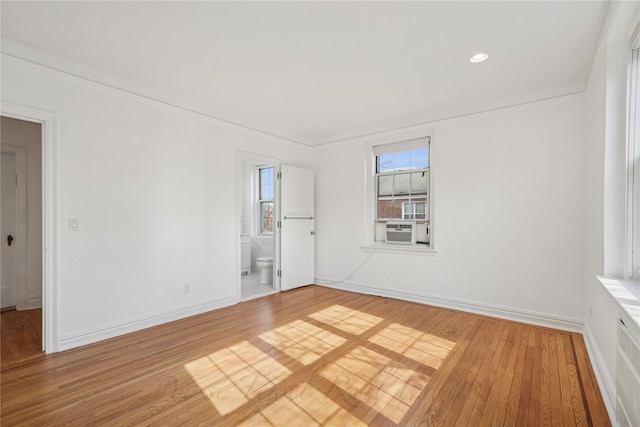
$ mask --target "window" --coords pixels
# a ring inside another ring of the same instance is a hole
[[[376,217],[377,221],[396,220],[428,220],[428,211],[427,207],[428,199],[429,164],[428,147],[388,153],[376,156],[376,182],[377,212]]]
[[[402,218],[406,220],[426,220],[426,201],[422,202],[404,202],[402,205]]]
[[[627,277],[640,280],[640,47],[632,50],[632,64],[629,82],[629,106],[627,150],[627,192],[626,249],[627,253],[626,272]]]
[[[415,222],[415,232],[412,244],[418,249],[432,248],[430,238],[431,233],[430,206],[431,195],[430,186],[430,137],[424,137],[402,142],[372,146],[373,157],[371,175],[373,181],[370,188],[373,199],[370,207],[374,224],[370,225],[372,229],[372,241],[379,245],[385,243],[387,235],[386,226],[387,221],[400,221]]]
[[[258,168],[259,184],[258,206],[259,228],[260,234],[273,234],[274,200],[274,167],[263,167]]]

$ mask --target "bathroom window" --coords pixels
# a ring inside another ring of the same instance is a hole
[[[258,168],[259,184],[258,206],[259,228],[260,234],[273,234],[274,218],[274,167],[264,167],[262,168]]]

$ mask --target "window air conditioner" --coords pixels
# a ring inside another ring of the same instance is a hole
[[[386,223],[386,242],[396,244],[412,244],[415,242],[416,222],[396,222],[390,221]]]

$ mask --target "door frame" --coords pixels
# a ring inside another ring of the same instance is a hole
[[[14,156],[15,162],[15,171],[17,178],[15,199],[16,209],[16,235],[19,236],[17,255],[16,276],[16,309],[21,310],[28,308],[26,303],[27,297],[26,289],[27,271],[27,248],[26,203],[26,147],[13,146],[9,144],[2,144],[1,149],[2,154],[10,154]],[[5,242],[0,242],[1,245]]]
[[[279,183],[276,177],[280,169],[281,160],[277,158],[272,157],[261,154],[237,150],[236,155],[236,273],[236,290],[237,302],[241,302],[242,298],[241,291],[241,239],[240,237],[242,229],[241,224],[242,198],[241,196],[243,189],[241,185],[242,163],[247,162],[273,165],[274,169],[274,220],[280,217],[280,188]],[[280,284],[280,277],[275,273],[280,267],[280,236],[279,229],[274,229],[274,260],[273,264],[274,274],[274,288],[278,293],[281,289]]]
[[[56,268],[57,243],[55,226],[56,222],[56,147],[56,128],[57,114],[3,101],[0,105],[0,115],[10,118],[41,124],[42,180],[42,306],[43,311],[42,322],[42,350],[48,353],[58,352],[58,337],[57,322],[58,318]]]

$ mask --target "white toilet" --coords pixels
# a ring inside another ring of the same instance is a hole
[[[273,256],[268,256],[266,257],[258,257],[256,260],[256,265],[259,272],[259,284],[271,284],[273,277]]]

